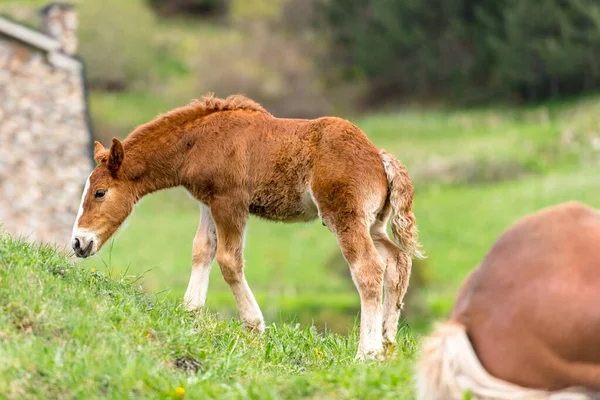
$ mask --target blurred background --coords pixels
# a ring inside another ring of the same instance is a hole
[[[600,115],[600,55],[600,3],[593,0],[246,0],[72,0],[78,23],[76,29],[77,47],[73,52],[85,63],[84,112],[90,117],[88,127],[94,138],[107,146],[113,136],[123,138],[138,125],[210,91],[221,97],[240,92],[258,101],[276,116],[310,118],[332,114],[352,120],[379,146],[393,153],[406,164],[416,187],[415,212],[427,259],[415,262],[403,320],[419,330],[449,312],[461,281],[480,261],[497,236],[519,217],[545,206],[574,199],[599,207]],[[319,223],[283,225],[253,219],[249,225],[245,252],[246,276],[268,321],[293,320],[344,333],[352,326],[359,310],[358,296],[333,236]],[[199,221],[199,208],[180,188],[155,194],[143,200],[126,226],[96,257],[80,262],[81,267],[106,271],[116,278],[137,274],[146,290],[181,300],[190,274],[192,241]],[[15,24],[39,31],[41,10],[48,2],[33,0],[1,0],[0,13]],[[30,156],[7,133],[11,115],[0,108],[0,142],[15,160],[12,164],[0,164],[0,184],[19,169],[27,175],[37,166],[19,163]],[[227,316],[237,314],[233,298],[216,265],[212,272],[207,306]],[[80,167],[82,177],[69,192],[77,192],[64,213],[70,231],[89,164]],[[12,221],[22,207],[3,199],[0,220]],[[35,146],[46,149],[55,132],[42,126]],[[22,67],[6,60],[0,69],[21,75]],[[29,190],[24,182],[10,186],[10,193]],[[9,84],[0,80],[0,104]],[[47,201],[51,188],[40,193],[38,202]],[[89,158],[85,145],[78,147],[76,153]],[[47,215],[31,226],[41,230]],[[44,153],[46,158],[58,157],[56,150]],[[11,36],[0,27],[0,39]]]

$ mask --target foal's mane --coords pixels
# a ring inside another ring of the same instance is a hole
[[[144,132],[177,128],[188,122],[210,114],[222,111],[228,111],[241,110],[252,111],[269,114],[260,104],[240,94],[231,95],[224,99],[214,97],[214,93],[209,93],[203,97],[202,100],[194,99],[188,105],[174,109],[164,114],[160,115],[153,120],[138,127],[132,132],[130,136],[136,136]]]

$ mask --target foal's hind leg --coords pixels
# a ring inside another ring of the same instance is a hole
[[[209,284],[209,277],[213,261],[216,255],[217,243],[216,230],[214,222],[209,209],[205,206],[201,204],[201,220],[193,243],[192,260],[192,270],[190,279],[187,290],[184,296],[184,304],[188,310],[194,310],[203,307],[205,303]]]
[[[349,265],[353,280],[359,292],[361,304],[360,333],[360,339],[357,356],[359,358],[381,358],[383,354],[382,339],[382,280],[385,267],[379,256],[370,236],[365,219],[358,219],[342,225],[327,221],[332,226],[332,230],[336,235],[343,254]]]
[[[389,215],[389,211],[384,218],[378,218],[371,229],[371,235],[378,251],[386,266],[385,268],[384,283],[385,292],[383,314],[383,344],[386,349],[393,349],[396,345],[396,337],[399,317],[401,312],[404,297],[407,290],[411,271],[412,261],[411,257],[400,249],[397,245],[388,238],[385,228]]]
[[[217,260],[221,269],[224,280],[229,284],[235,298],[242,322],[248,328],[261,334],[264,330],[264,321],[261,311],[245,278],[243,270],[243,250],[244,234],[247,216],[247,207],[242,204],[236,204],[231,199],[236,197],[215,200],[211,204],[211,212],[216,225],[217,235]]]

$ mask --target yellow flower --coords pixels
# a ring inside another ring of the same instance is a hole
[[[185,389],[182,387],[177,387],[175,390],[175,395],[176,393],[177,397],[183,397],[185,394]]]
[[[96,269],[95,268],[91,268],[90,271],[91,273],[95,273],[96,271]]]
[[[315,354],[319,359],[321,356],[318,349],[316,347],[315,350]]]

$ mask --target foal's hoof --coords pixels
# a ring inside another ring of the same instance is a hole
[[[370,360],[377,361],[382,361],[384,358],[384,353],[383,348],[378,348],[380,349],[360,350],[360,348],[355,358],[355,360],[362,361],[366,361]]]
[[[254,321],[243,321],[243,323],[244,327],[252,332],[252,333],[261,334],[264,332],[265,328],[265,324],[263,320],[256,320]]]
[[[191,313],[196,313],[200,312],[203,308],[203,305],[199,304],[191,303],[185,303],[184,301],[184,306],[187,311]]]
[[[383,352],[386,357],[392,356],[395,352],[397,348],[397,344],[395,340],[392,341],[388,339],[384,338],[383,343]]]

